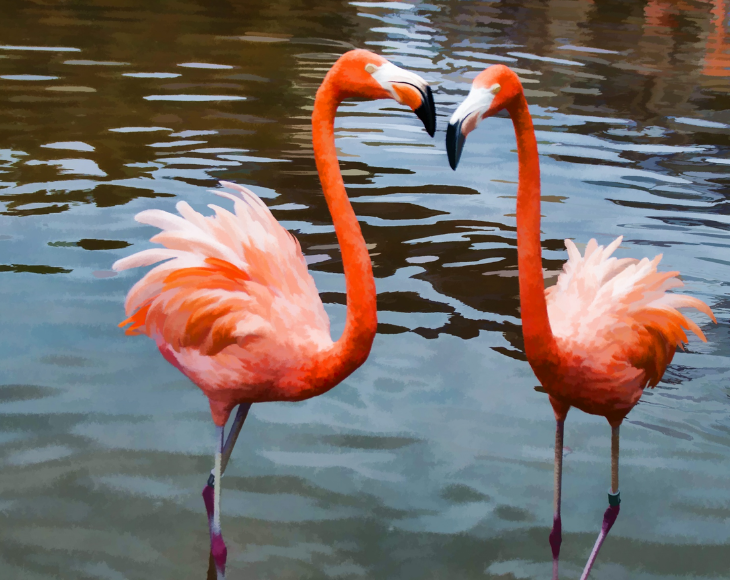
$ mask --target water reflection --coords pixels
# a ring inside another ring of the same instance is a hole
[[[133,275],[114,276],[108,267],[117,258],[147,246],[151,232],[132,221],[135,213],[151,206],[169,210],[181,198],[203,211],[218,178],[250,185],[301,241],[337,333],[342,329],[345,300],[340,255],[314,167],[309,123],[316,87],[339,54],[354,46],[371,48],[434,82],[441,129],[477,73],[493,62],[509,64],[522,77],[539,136],[543,178],[543,244],[547,277],[556,276],[565,258],[562,239],[607,241],[623,233],[626,256],[666,252],[663,265],[681,271],[690,293],[706,300],[722,320],[727,319],[728,175],[728,1],[642,2],[563,0],[394,2],[240,3],[179,0],[156,4],[126,0],[50,5],[24,0],[3,5],[0,87],[0,260],[3,324],[0,399],[0,575],[4,577],[199,577],[205,573],[208,543],[199,492],[212,444],[205,401],[142,340],[127,340],[116,328]],[[536,578],[548,575],[553,421],[521,352],[514,215],[517,169],[510,120],[492,119],[489,132],[475,133],[457,174],[447,168],[442,134],[425,143],[418,119],[390,102],[350,102],[341,107],[336,134],[341,166],[373,258],[381,322],[373,356],[357,375],[316,402],[255,408],[226,479],[230,569],[260,577],[304,576],[422,578],[436,573],[451,577]],[[595,577],[725,577],[730,508],[726,488],[730,441],[726,371],[730,340],[724,323],[703,328],[710,342],[678,355],[660,387],[645,395],[625,431],[624,495],[627,506]],[[568,424],[565,489],[566,575],[577,576],[605,504],[606,426],[576,412]]]

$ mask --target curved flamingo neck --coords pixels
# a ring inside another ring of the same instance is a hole
[[[330,71],[317,92],[312,119],[314,155],[325,198],[332,217],[342,256],[346,283],[347,312],[344,332],[331,348],[316,357],[306,379],[308,384],[305,388],[314,390],[306,396],[314,396],[332,388],[364,363],[368,356],[375,336],[377,325],[376,292],[370,257],[358,222],[346,192],[336,153],[334,131],[334,122],[337,109],[344,96],[338,88],[334,73]]]
[[[548,317],[543,274],[541,250],[540,209],[540,171],[537,144],[533,125],[524,94],[520,93],[508,108],[514,127],[516,135],[519,165],[519,181],[517,197],[517,235],[520,299],[522,325],[526,355],[537,376],[541,381],[546,372],[557,364],[557,348]]]

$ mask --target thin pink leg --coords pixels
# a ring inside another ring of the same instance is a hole
[[[618,470],[619,448],[619,426],[612,427],[612,484],[608,496],[609,502],[609,506],[605,512],[603,520],[602,527],[582,574],[581,580],[586,580],[588,577],[603,543],[618,516],[620,509],[620,493],[618,487]]]
[[[552,551],[553,559],[553,573],[552,580],[558,580],[558,569],[560,548],[562,543],[561,506],[562,471],[563,449],[564,421],[557,419],[556,426],[554,472],[554,521],[552,530],[549,536],[549,540]]]
[[[229,431],[223,451],[222,473],[224,473],[232,451],[236,443],[237,439],[251,407],[251,403],[244,404],[239,404],[236,415]]]
[[[210,551],[215,563],[217,580],[225,580],[225,568],[227,556],[227,550],[222,535],[220,519],[220,505],[221,487],[220,482],[222,470],[222,457],[224,445],[224,427],[220,427],[216,426],[217,444],[215,458],[214,478],[218,483],[213,486],[212,503],[213,518],[209,522],[211,545]],[[206,495],[204,490],[204,500],[206,503],[206,509],[209,508],[210,493]]]
[[[239,404],[236,415],[230,429],[222,454],[221,474],[224,473],[232,451],[242,427],[247,417],[251,404]],[[213,514],[213,504],[215,477],[212,471],[203,490],[202,494],[206,508],[209,525],[209,528],[212,524]]]
[[[211,547],[208,577],[224,580],[225,576],[225,565],[227,557],[227,551],[220,528],[220,515],[219,511],[220,485],[216,486],[216,481],[220,482],[222,475],[226,468],[233,448],[249,411],[251,404],[240,404],[224,446],[224,427],[217,427],[216,431],[218,440],[216,448],[216,463],[214,471],[210,475],[202,493],[207,514],[211,541]]]
[[[602,527],[582,575],[580,580],[586,580],[588,577],[602,545],[605,539],[618,516],[620,509],[619,503],[609,506],[605,512]],[[619,495],[615,493],[616,501],[620,502]],[[610,493],[608,497],[612,497]]]
[[[206,509],[208,520],[209,529],[212,526],[214,506],[214,485],[212,481],[214,477],[211,472],[209,479],[210,483],[206,484],[202,492],[202,495]]]

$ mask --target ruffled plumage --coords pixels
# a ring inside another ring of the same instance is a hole
[[[611,257],[623,239],[619,237],[605,248],[590,240],[582,257],[572,240],[564,240],[569,256],[555,286],[546,290],[547,307],[551,327],[564,363],[567,368],[561,389],[571,391],[571,396],[582,400],[581,392],[589,385],[596,403],[602,398],[595,393],[603,390],[607,400],[631,402],[631,407],[637,401],[644,387],[657,385],[676,349],[688,340],[684,329],[692,331],[702,340],[706,341],[703,333],[695,323],[679,312],[676,308],[693,308],[716,320],[708,305],[696,298],[667,292],[683,285],[676,272],[659,272],[657,268],[662,257],[658,255],[652,260]]]
[[[328,319],[297,240],[277,222],[263,201],[246,188],[223,181],[222,186],[236,191],[237,195],[222,191],[212,192],[234,202],[235,214],[213,204],[214,216],[203,216],[183,201],[177,204],[178,216],[159,210],[146,210],[136,216],[136,221],[162,229],[150,240],[165,246],[141,251],[116,262],[112,267],[118,271],[157,264],[129,292],[125,304],[129,334],[146,334],[154,339],[167,359],[187,375],[213,399],[229,398],[219,391],[233,391],[250,399],[286,399],[285,395],[265,392],[276,389],[279,380],[321,350],[332,346]]]

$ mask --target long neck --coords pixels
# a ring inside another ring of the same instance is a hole
[[[541,378],[538,368],[548,367],[556,362],[555,356],[556,348],[548,317],[543,275],[541,250],[540,209],[540,172],[536,139],[532,122],[524,95],[520,94],[512,106],[508,109],[514,125],[516,135],[519,165],[519,181],[517,197],[517,238],[521,316],[526,355],[537,375]]]
[[[356,216],[346,193],[336,154],[334,131],[334,119],[341,98],[330,72],[317,92],[312,120],[314,155],[325,198],[332,217],[342,256],[346,283],[347,309],[345,328],[342,335],[332,348],[318,356],[309,370],[308,382],[314,391],[323,392],[334,386],[363,364],[370,352],[377,328],[376,292],[370,257]]]

